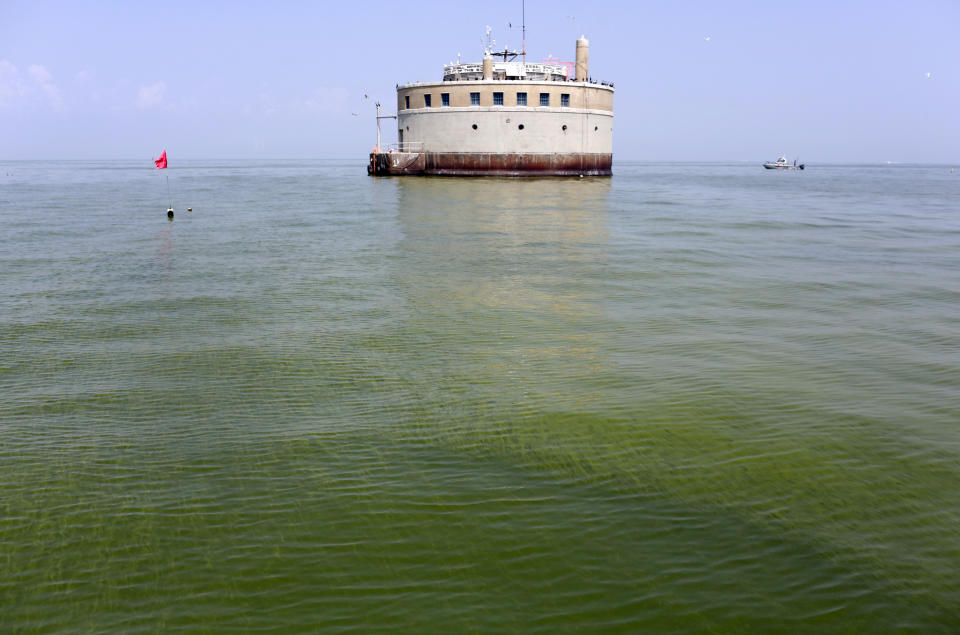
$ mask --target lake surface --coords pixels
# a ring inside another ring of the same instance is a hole
[[[332,632],[955,632],[960,629],[960,175],[943,166],[810,166],[805,172],[768,172],[756,164],[664,164],[616,162],[612,179],[369,179],[361,162],[175,162],[167,173],[133,162],[0,162],[0,631],[321,630]],[[176,216],[167,221],[167,175]]]

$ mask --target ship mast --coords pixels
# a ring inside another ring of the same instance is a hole
[[[523,61],[525,65],[526,60],[525,37],[525,0],[522,0],[522,51]]]

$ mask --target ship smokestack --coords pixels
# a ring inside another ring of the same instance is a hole
[[[482,66],[482,75],[483,79],[493,79],[493,60],[489,53],[484,55]]]
[[[576,41],[575,74],[576,81],[586,81],[588,77],[589,42],[583,35]]]

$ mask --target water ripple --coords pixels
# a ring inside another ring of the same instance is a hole
[[[620,164],[612,180],[368,179],[351,164],[199,162],[170,175],[195,211],[170,223],[158,212],[155,174],[109,163],[73,164],[23,163],[4,197],[32,214],[5,215],[0,249],[0,492],[0,630],[146,630],[505,631],[954,632],[960,624],[958,573],[960,368],[958,180],[940,179],[935,168],[826,167],[785,178],[742,166]]]

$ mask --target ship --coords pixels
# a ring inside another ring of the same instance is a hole
[[[481,63],[451,63],[443,67],[442,81],[398,84],[396,88],[396,115],[382,114],[378,103],[378,141],[369,156],[368,175],[390,175],[497,176],[609,176],[612,172],[613,109],[614,83],[594,80],[589,75],[589,41],[583,36],[576,40],[574,63],[546,60],[536,63],[526,61],[526,41],[522,51],[494,50],[487,45]],[[380,120],[389,118],[397,121],[397,142],[386,147],[380,144]]]
[[[789,164],[785,156],[781,156],[774,162],[772,161],[763,163],[763,167],[766,169],[781,170],[804,170],[806,165],[802,164],[798,165],[797,160],[794,160],[793,165]]]

